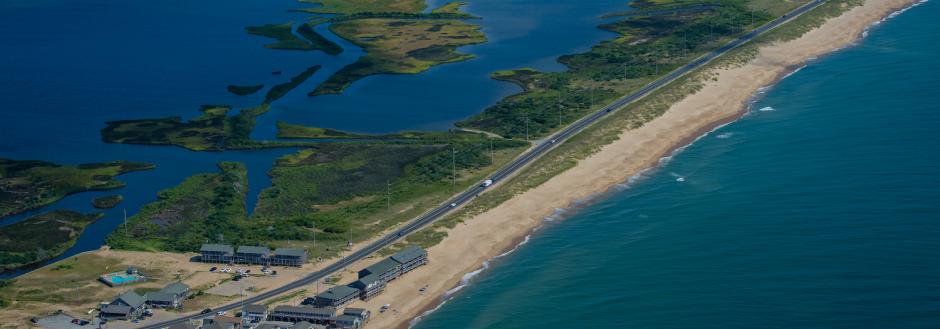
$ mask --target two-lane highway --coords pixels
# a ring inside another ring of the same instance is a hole
[[[652,82],[639,90],[619,99],[607,106],[577,121],[546,139],[494,173],[490,178],[495,182],[500,182],[514,174],[567,139],[615,111],[633,102],[674,81],[680,77],[703,66],[718,57],[768,31],[780,26],[790,20],[807,12],[826,2],[826,0],[815,0],[742,36],[709,53],[704,55]],[[241,301],[218,307],[213,311],[228,311],[235,310],[248,303],[257,303],[314,282],[346,267],[393,243],[399,239],[420,229],[450,212],[455,207],[463,205],[488,188],[480,185],[472,187],[453,197],[443,204],[409,222],[397,230],[377,240],[339,260],[298,280],[277,288],[266,291]],[[147,329],[163,328],[190,320],[209,317],[213,314],[197,314],[139,327]]]

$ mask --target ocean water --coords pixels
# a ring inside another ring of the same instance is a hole
[[[417,329],[470,328],[940,328],[940,146],[940,24],[940,1],[930,1],[872,28],[867,38],[857,45],[815,61],[766,92],[743,119],[712,132],[635,182],[601,197],[564,220],[549,221],[515,252],[488,263],[489,267],[436,311],[414,324]]]

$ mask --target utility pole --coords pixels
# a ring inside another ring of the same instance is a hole
[[[128,236],[127,231],[127,215],[126,208],[123,209],[124,221],[124,230],[125,240]]]
[[[455,148],[452,144],[452,186],[456,186],[456,164],[455,160],[456,152]]]
[[[488,137],[489,143],[489,154],[491,162],[491,164],[495,164],[494,158],[493,155],[493,139],[491,136],[489,139]]]
[[[594,108],[595,103],[594,100],[595,95],[594,90],[594,88],[592,87],[589,92],[590,94],[591,104],[591,108]]]
[[[529,125],[528,112],[526,112],[525,121],[526,139],[527,142],[529,142]]]

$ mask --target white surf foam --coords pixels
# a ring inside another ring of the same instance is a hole
[[[409,323],[409,329],[424,318],[438,310],[449,301],[460,291],[469,286],[472,282],[474,278],[478,276],[490,267],[490,261],[484,261],[481,267],[462,276],[458,285],[444,293],[441,297],[441,302],[436,306],[413,318]],[[521,242],[517,244],[511,249],[497,256],[493,257],[493,259],[501,258],[510,255],[529,242],[531,238],[531,234],[527,234]],[[533,232],[541,228],[541,226],[538,226],[532,230]],[[557,209],[555,213],[559,213]]]
[[[732,132],[724,132],[726,133],[722,133],[716,136],[716,138],[721,139],[727,139],[733,137],[735,134]]]

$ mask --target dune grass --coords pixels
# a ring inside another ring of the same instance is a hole
[[[92,204],[95,208],[102,209],[110,209],[115,207],[123,201],[123,196],[119,194],[117,195],[113,195],[95,198],[92,200]]]

